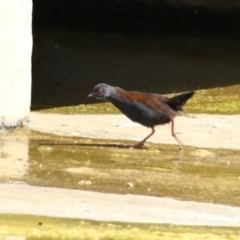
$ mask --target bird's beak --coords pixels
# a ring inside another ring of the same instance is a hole
[[[94,93],[90,93],[87,97],[88,98],[94,97]]]

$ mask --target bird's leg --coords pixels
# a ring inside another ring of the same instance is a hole
[[[173,137],[175,138],[179,145],[181,150],[183,149],[183,144],[179,139],[174,131],[174,117],[171,116],[170,118],[171,124],[171,132]]]
[[[155,131],[154,127],[151,127],[152,131],[150,134],[141,141],[138,143],[130,147],[133,148],[139,148],[144,145],[145,141],[152,136],[155,132]]]

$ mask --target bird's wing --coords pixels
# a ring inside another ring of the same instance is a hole
[[[120,97],[127,99],[132,102],[136,102],[144,105],[150,109],[157,114],[160,114],[169,117],[169,116],[173,116],[182,115],[182,113],[180,112],[174,111],[168,104],[169,99],[161,95],[157,94],[148,93],[132,91],[125,91],[121,89],[118,89],[118,93],[122,96]]]

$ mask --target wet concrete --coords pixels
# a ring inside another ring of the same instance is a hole
[[[27,171],[28,171],[29,165],[28,151],[29,147],[29,140],[27,135],[15,136],[6,132],[5,133],[0,135],[0,146],[1,150],[0,153],[0,182],[3,181],[9,181],[9,179],[22,178],[23,178]]]

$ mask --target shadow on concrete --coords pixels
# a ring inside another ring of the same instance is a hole
[[[201,5],[197,3],[187,4],[183,1],[177,4],[172,1],[143,1],[138,0],[130,1],[105,0],[101,1],[94,0],[90,1],[76,0],[67,1],[63,0],[33,0],[33,32],[34,44],[32,61],[33,67],[32,109],[38,109],[87,103],[86,96],[97,83],[103,82],[128,89],[163,93],[161,94],[204,88],[209,88],[239,84],[240,36],[240,7],[236,4],[224,5],[222,1],[214,5],[206,3]]]

